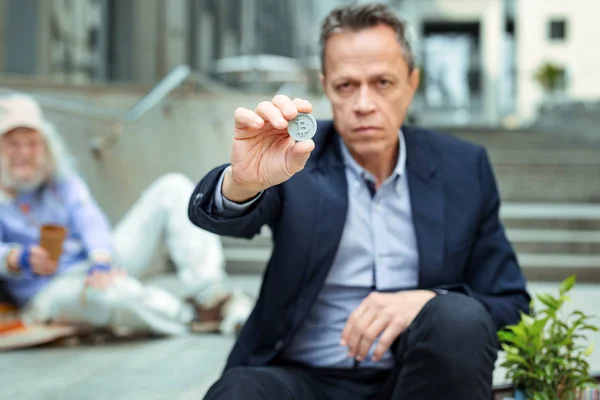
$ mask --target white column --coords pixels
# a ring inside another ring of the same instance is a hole
[[[209,72],[212,65],[214,56],[215,30],[214,16],[206,9],[202,8],[199,15],[200,20],[197,26],[198,34],[198,38],[197,42],[198,46],[197,53],[198,57],[197,64],[202,72]]]
[[[52,2],[42,2],[38,3],[38,27],[37,25],[38,33],[38,58],[37,73],[41,76],[49,76],[54,65],[53,54],[54,44],[51,39],[50,29],[52,10]]]
[[[242,26],[241,43],[241,54],[254,54],[256,47],[256,40],[257,8],[256,0],[243,0],[242,5],[242,15],[241,22]]]
[[[133,27],[132,31],[134,36],[131,41],[132,45],[131,51],[135,52],[134,73],[134,78],[136,82],[140,82],[153,84],[161,78],[161,73],[166,73],[166,71],[160,71],[160,67],[167,65],[167,60],[160,59],[162,55],[159,50],[159,36],[162,32],[159,31],[159,14],[163,8],[162,1],[156,0],[136,0],[132,15],[133,23]],[[163,42],[166,38],[160,38]]]
[[[5,26],[5,16],[6,10],[7,4],[6,6],[5,0],[0,0],[0,71],[4,71],[4,62],[5,42],[7,38]]]
[[[187,58],[186,60],[189,25],[187,10],[187,0],[169,0],[166,10],[167,14],[166,23],[166,50],[167,58],[166,62],[167,68],[167,72],[181,64],[187,64]]]
[[[489,1],[482,22],[481,31],[483,78],[483,101],[485,121],[489,124],[496,124],[500,121],[499,106],[499,89],[503,60],[504,36],[505,34],[504,1]]]

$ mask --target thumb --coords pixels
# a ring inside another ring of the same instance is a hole
[[[309,157],[315,146],[313,140],[305,140],[307,141],[296,142],[293,147],[289,150],[287,160],[289,167],[290,171],[294,173],[298,172],[303,169]]]

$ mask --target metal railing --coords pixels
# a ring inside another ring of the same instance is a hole
[[[190,68],[186,65],[179,65],[157,83],[153,88],[130,108],[125,110],[112,109],[74,101],[60,99],[55,97],[30,93],[41,105],[45,109],[76,115],[88,118],[113,122],[111,134],[101,138],[92,139],[92,151],[97,155],[117,141],[122,131],[122,124],[127,124],[135,122],[163,101],[174,91],[184,84],[189,82],[197,84],[210,93],[229,93],[231,89],[212,80],[203,74]],[[0,88],[0,92],[13,92],[13,90],[6,88]]]

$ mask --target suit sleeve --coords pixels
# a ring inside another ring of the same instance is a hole
[[[458,287],[446,287],[452,291],[457,291],[473,297],[481,302],[490,313],[497,329],[501,329],[507,325],[517,323],[520,318],[520,312],[529,313],[529,304],[531,299],[526,289],[526,282],[519,265],[514,251],[506,236],[499,214],[500,208],[500,199],[496,182],[489,159],[485,150],[481,149],[478,161],[478,173],[481,189],[481,201],[479,227],[467,265],[465,284]]]
[[[520,312],[529,312],[530,297],[526,289],[526,283],[512,246],[506,236],[500,217],[500,199],[496,182],[489,159],[485,150],[481,149],[479,160],[479,177],[482,190],[482,203],[479,230],[467,269],[467,282],[475,297],[486,307],[491,314],[497,329],[518,322],[520,318]]]
[[[281,203],[279,185],[266,190],[253,201],[245,204],[243,208],[234,213],[228,212],[223,212],[222,206],[215,204],[219,197],[215,193],[220,187],[221,176],[228,165],[222,165],[209,172],[198,184],[189,201],[188,214],[190,221],[200,228],[219,235],[246,238],[250,238],[259,233],[263,225],[272,223],[279,214]]]

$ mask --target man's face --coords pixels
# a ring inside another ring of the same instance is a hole
[[[26,187],[40,183],[45,178],[46,172],[46,147],[44,139],[39,132],[28,128],[16,128],[3,135],[0,140],[0,161],[1,183],[6,186],[11,187]]]
[[[409,71],[409,67],[403,56],[402,48],[393,29],[384,25],[354,32],[350,31],[335,33],[327,41],[325,51],[325,69],[322,81],[325,92],[332,104],[333,114],[336,128],[353,154],[359,157],[373,157],[397,146],[398,133],[419,83],[419,74],[417,70]]]

